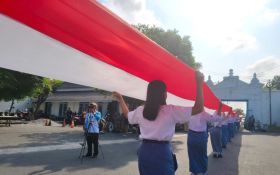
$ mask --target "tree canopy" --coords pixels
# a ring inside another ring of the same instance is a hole
[[[272,88],[279,90],[280,90],[280,77],[278,74],[276,77],[275,75],[271,82],[272,86]]]
[[[243,115],[244,116],[245,115],[243,109],[239,108],[237,108],[233,110],[235,112],[239,114],[239,115]]]
[[[41,83],[37,85],[33,92],[32,97],[34,98],[33,109],[34,107],[33,117],[35,118],[42,103],[43,104],[45,102],[48,97],[49,94],[53,92],[61,85],[62,81],[45,78],[43,78]]]
[[[55,80],[50,79],[24,73],[10,70],[6,69],[0,68],[0,100],[8,101],[12,101],[10,109],[10,112],[12,108],[14,103],[14,100],[17,100],[22,99],[26,97],[34,98],[33,102],[34,112],[34,116],[35,116],[41,104],[47,99],[48,95],[56,89],[61,83],[61,81]]]
[[[176,29],[172,30],[165,30],[159,27],[146,25],[144,24],[137,24],[139,25],[134,25],[135,28],[152,40],[164,48],[175,56],[179,59],[183,61],[183,62],[196,69],[200,69],[201,68],[201,64],[197,62],[195,62],[195,59],[192,53],[193,48],[189,36],[185,36],[181,37]]]
[[[42,78],[37,76],[32,75],[14,71],[8,70],[9,69],[0,68],[0,100],[8,101],[13,100],[22,99],[28,96],[31,96],[34,90],[38,84],[42,83]]]

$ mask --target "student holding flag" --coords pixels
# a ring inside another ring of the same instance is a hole
[[[213,115],[215,115],[219,118],[218,121],[213,122],[213,128],[211,128],[210,132],[210,136],[212,148],[213,150],[213,157],[216,158],[222,158],[222,146],[221,139],[222,133],[221,129],[223,118],[221,117],[221,113],[222,103],[220,103],[218,111]]]
[[[234,113],[231,113],[228,121],[229,131],[229,136],[231,140],[234,136],[235,132],[235,130],[234,132],[235,128],[235,122]]]
[[[222,129],[222,148],[226,148],[226,146],[229,141],[228,125],[228,116],[224,115],[226,114],[224,112],[222,117],[223,119],[222,123],[221,121]]]
[[[139,124],[140,130],[141,131],[140,138],[142,141],[138,151],[138,166],[140,175],[175,175],[175,168],[172,155],[171,145],[170,141],[171,141],[175,131],[175,127],[176,123],[184,123],[188,121],[192,115],[196,115],[202,112],[204,108],[204,102],[202,86],[203,84],[203,75],[197,71],[196,74],[196,100],[193,107],[185,107],[166,104],[167,92],[166,86],[163,81],[157,80],[150,82],[148,86],[147,93],[146,102],[144,106],[139,106],[136,110],[129,112],[125,102],[124,103],[123,96],[116,92],[112,93],[118,100],[125,117],[128,118],[129,124]]]
[[[207,174],[208,164],[207,148],[208,136],[207,124],[208,122],[212,122],[219,121],[220,117],[218,116],[212,116],[208,113],[204,111],[204,112],[191,116],[189,123],[189,128],[187,142],[188,149],[189,163],[189,170],[193,175],[198,174]]]

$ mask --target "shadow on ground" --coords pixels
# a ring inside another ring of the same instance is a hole
[[[247,132],[242,132],[242,135],[257,135],[272,136],[277,136],[275,137],[280,136],[280,133],[278,132],[252,132],[245,130]]]
[[[238,175],[239,173],[239,168],[238,166],[239,162],[238,158],[239,159],[240,150],[242,142],[242,136],[243,132],[239,132],[238,134],[235,134],[235,136],[231,141],[231,143],[228,143],[227,148],[225,149],[223,149],[223,158],[218,158],[220,159],[213,158],[213,154],[210,154],[208,157],[208,174],[211,175]]]
[[[113,170],[127,165],[129,162],[138,160],[136,154],[139,143],[138,140],[134,142],[118,143],[102,145],[101,146],[105,159],[102,158],[101,149],[99,155],[96,159],[90,158],[84,158],[83,165],[78,157],[81,149],[54,150],[48,151],[16,154],[0,155],[0,159],[1,161],[0,165],[4,165],[10,167],[29,167],[34,170],[28,174],[36,174],[41,175],[45,174],[49,174],[59,172],[70,172],[74,173],[81,170],[85,170],[93,168],[101,168],[111,170]],[[43,138],[44,135],[36,138]],[[33,169],[36,167],[37,171]],[[55,136],[60,136],[58,135],[52,135]]]
[[[50,133],[41,133],[23,134],[18,137],[23,137],[24,139],[28,141],[28,143],[22,143],[15,145],[10,145],[0,146],[0,149],[11,148],[31,147],[36,146],[60,145],[63,144],[76,142],[78,143],[83,141],[84,133],[81,131],[66,131],[68,132]],[[100,134],[100,139],[105,141],[110,140],[130,139],[134,139],[138,137],[137,136],[136,134],[131,134],[111,133],[107,133],[105,134]]]

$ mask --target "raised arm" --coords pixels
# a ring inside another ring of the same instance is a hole
[[[220,116],[221,116],[222,106],[222,101],[221,103],[220,101],[218,110],[217,115]]]
[[[203,89],[203,82],[204,78],[203,74],[198,71],[196,71],[196,100],[194,105],[192,109],[192,115],[195,115],[200,113],[203,112],[204,108],[204,104]]]
[[[127,117],[128,119],[128,113],[129,111],[127,106],[121,94],[117,92],[113,92],[113,96],[116,97],[116,98],[119,102],[123,113],[126,119]]]

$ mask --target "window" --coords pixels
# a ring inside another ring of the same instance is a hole
[[[45,105],[45,114],[46,116],[50,116],[51,114],[52,103],[50,102],[46,102]]]
[[[67,102],[62,102],[61,104],[60,102],[59,111],[59,117],[65,117],[66,115],[67,106]]]
[[[89,104],[89,102],[80,102],[79,107],[79,109],[78,113],[81,114],[83,113],[81,112],[86,112]]]

